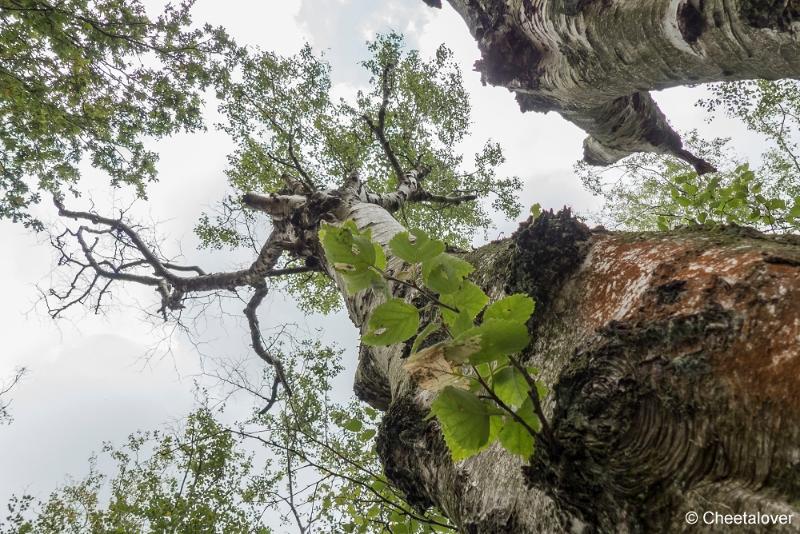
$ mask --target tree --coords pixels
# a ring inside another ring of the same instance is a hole
[[[115,448],[107,444],[102,451],[116,462],[117,475],[110,479],[98,471],[95,458],[91,461],[89,474],[81,480],[67,485],[53,492],[33,515],[33,498],[28,496],[12,499],[2,532],[20,534],[28,532],[46,533],[129,532],[159,531],[164,532],[244,532],[265,534],[270,531],[261,524],[258,503],[270,486],[270,480],[253,476],[251,459],[236,447],[235,437],[223,430],[206,408],[189,415],[185,430],[180,434],[141,432],[130,436],[124,447]],[[104,507],[105,493],[111,494]]]
[[[3,534],[86,532],[221,532],[264,533],[291,529],[301,532],[394,532],[421,533],[453,531],[445,518],[433,511],[423,514],[412,509],[381,473],[375,449],[366,446],[376,433],[377,411],[356,402],[337,404],[330,399],[331,379],[341,370],[340,351],[304,340],[289,351],[283,351],[284,335],[268,340],[271,347],[284,363],[294,391],[290,403],[283,394],[277,412],[253,413],[251,418],[231,424],[222,422],[224,405],[213,409],[207,393],[202,392],[201,407],[189,415],[179,429],[133,433],[122,446],[104,445],[101,458],[91,457],[88,474],[53,491],[43,503],[29,495],[15,496],[9,503],[8,514],[0,524]],[[231,363],[219,378],[236,392],[246,392],[257,402],[266,373],[252,381],[246,369]],[[101,459],[109,458],[115,465],[114,475],[104,474],[99,467]]]
[[[4,51],[0,74],[0,141],[3,149],[0,158],[1,216],[42,230],[42,223],[27,209],[46,195],[76,187],[80,176],[78,165],[83,158],[109,175],[113,185],[130,185],[144,198],[147,181],[155,180],[157,155],[143,146],[143,136],[162,137],[183,129],[202,129],[201,90],[209,85],[216,71],[210,63],[229,41],[223,31],[209,26],[191,31],[190,2],[166,9],[156,20],[149,19],[141,2],[73,0],[50,2],[42,0],[3,0],[0,4],[0,48]]]
[[[468,459],[455,462],[439,422],[428,417],[434,396],[413,381],[405,368],[416,337],[381,347],[371,341],[391,328],[373,322],[381,304],[395,302],[406,311],[449,293],[430,284],[431,266],[416,272],[390,242],[407,230],[401,223],[416,204],[440,204],[428,233],[442,232],[441,223],[476,215],[475,194],[499,187],[491,172],[455,172],[452,145],[459,118],[458,80],[446,75],[446,51],[429,63],[402,54],[394,37],[376,43],[370,93],[333,107],[326,96],[324,70],[306,54],[287,60],[267,54],[244,60],[244,81],[222,80],[221,92],[241,149],[233,158],[232,178],[242,191],[241,207],[230,203],[231,220],[253,221],[240,208],[270,217],[271,230],[250,267],[222,274],[169,262],[126,221],[72,208],[64,196],[54,197],[60,216],[76,221],[57,241],[64,265],[77,270],[73,291],[99,299],[119,281],[153,286],[160,296],[157,306],[165,318],[177,315],[197,294],[251,289],[246,313],[256,353],[275,369],[269,408],[280,384],[290,399],[294,388],[280,359],[261,340],[256,312],[273,277],[319,271],[329,277],[363,337],[354,389],[361,399],[382,412],[376,447],[387,477],[418,511],[437,506],[459,529],[470,532],[605,531],[683,530],[687,511],[710,510],[774,514],[798,512],[796,443],[800,433],[796,394],[800,250],[796,239],[734,228],[629,234],[590,230],[565,211],[530,217],[512,237],[470,252],[451,247],[450,258],[436,267],[439,276],[463,289],[466,275],[494,301],[517,291],[535,298],[537,309],[524,328],[534,341],[518,351],[517,362],[537,367],[547,394],[535,454],[524,461],[495,445]],[[752,26],[744,28],[738,13],[726,13],[745,37],[758,36],[752,62],[715,54],[708,59],[686,58],[667,72],[645,62],[655,45],[622,47],[615,54],[600,54],[613,39],[650,35],[667,63],[688,45],[712,44],[722,30],[689,24],[712,7],[682,6],[686,45],[676,45],[663,30],[651,31],[659,10],[625,5],[611,30],[600,30],[598,13],[606,4],[581,2],[572,6],[593,49],[561,47],[563,77],[580,85],[551,89],[567,104],[559,110],[591,131],[589,156],[606,163],[629,151],[646,149],[674,153],[693,163],[699,173],[711,167],[683,150],[641,86],[651,88],[711,78],[724,66],[737,76],[792,74],[791,63],[775,49],[795,50],[793,33],[781,31],[786,18],[764,19],[752,12]],[[455,2],[481,41],[487,78],[515,80],[536,72],[536,54],[502,3]],[[338,262],[325,253],[319,229],[347,229],[352,261]],[[225,224],[229,217],[200,226],[211,244],[236,242],[241,233]],[[419,314],[422,332],[439,317],[430,307]],[[256,116],[267,132],[252,140],[252,125],[236,128]],[[352,279],[379,266],[385,277]],[[532,106],[540,97],[530,85],[523,100]],[[266,91],[255,103],[246,101],[251,88]],[[433,335],[421,344],[424,349],[444,340]],[[607,119],[622,109],[622,125]],[[510,202],[513,188],[508,182],[504,190]],[[558,80],[555,70],[541,80]]]
[[[569,0],[548,2],[497,0],[447,0],[462,17],[479,45],[482,57],[476,64],[485,82],[513,90],[522,111],[557,112],[590,134],[583,145],[586,163],[607,165],[637,151],[672,155],[689,162],[700,174],[714,170],[710,163],[686,150],[648,91],[689,84],[759,78],[771,80],[796,76],[799,66],[795,58],[780,51],[798,47],[793,25],[799,11],[793,2],[767,2],[748,0],[726,4],[693,0],[643,2],[624,4],[590,0]],[[441,0],[424,0],[430,5],[441,7]]]
[[[13,376],[6,382],[0,385],[0,424],[7,424],[11,422],[13,418],[9,410],[12,400],[10,397],[11,392],[17,387],[23,377],[27,372],[25,368],[20,368],[15,370]]]

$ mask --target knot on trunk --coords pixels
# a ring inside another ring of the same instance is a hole
[[[524,469],[527,482],[548,492],[564,507],[590,523],[611,527],[625,523],[648,529],[661,530],[673,517],[675,504],[681,502],[681,491],[708,477],[723,476],[729,473],[722,438],[699,407],[707,404],[711,398],[724,399],[727,394],[719,383],[707,381],[712,369],[709,355],[727,350],[738,327],[731,314],[715,305],[700,313],[654,321],[628,322],[613,321],[598,331],[598,335],[579,350],[554,387],[555,407],[552,424],[560,447],[554,451],[539,450],[532,465]],[[672,296],[679,284],[653,287],[652,298],[654,303],[663,297],[664,290]],[[659,488],[651,493],[645,488]]]
[[[543,56],[542,52],[535,47],[530,40],[511,20],[511,15],[505,2],[493,2],[483,6],[476,2],[469,4],[469,9],[474,11],[474,34],[481,52],[481,59],[475,62],[475,70],[481,73],[482,82],[494,85],[519,87],[534,89],[539,86],[538,78],[540,74],[539,64]]]

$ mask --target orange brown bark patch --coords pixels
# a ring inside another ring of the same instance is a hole
[[[773,243],[759,239],[726,240],[688,233],[683,235],[657,236],[635,239],[625,235],[601,236],[587,258],[580,275],[585,292],[582,301],[582,314],[590,331],[603,327],[613,321],[642,324],[695,315],[712,308],[731,313],[733,331],[726,334],[731,343],[704,349],[718,379],[728,383],[734,397],[773,402],[795,415],[800,407],[800,268],[800,250],[796,245]],[[693,348],[674,346],[675,353],[663,357],[674,358]],[[710,323],[705,329],[729,329],[728,325]]]

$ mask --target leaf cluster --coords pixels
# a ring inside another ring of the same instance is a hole
[[[579,163],[576,169],[586,187],[606,200],[600,218],[615,226],[637,230],[668,230],[681,225],[701,225],[712,227],[727,224],[749,225],[766,231],[795,231],[800,229],[800,190],[793,175],[774,174],[765,167],[753,170],[748,163],[739,163],[726,150],[729,139],[717,139],[709,143],[699,139],[696,132],[691,132],[684,137],[692,151],[715,164],[720,171],[699,176],[687,163],[673,158],[652,154],[635,154],[611,169],[600,169]]]
[[[766,141],[767,148],[757,166],[732,155],[728,139],[701,140],[695,130],[682,136],[690,151],[713,163],[719,172],[698,176],[688,164],[671,157],[652,154],[635,154],[609,169],[601,169],[579,164],[577,170],[587,188],[606,199],[601,218],[613,225],[636,230],[664,230],[687,224],[714,226],[722,224],[749,225],[768,232],[797,232],[800,228],[800,165],[798,158],[798,145],[800,129],[800,84],[793,80],[750,80],[715,84],[709,87],[710,96],[697,103],[709,113],[709,121],[717,111],[739,120],[750,130]]]
[[[2,534],[49,533],[54,534],[96,532],[138,533],[143,532],[196,532],[267,533],[271,531],[260,523],[260,510],[252,504],[263,499],[270,486],[253,475],[252,458],[238,447],[238,441],[216,421],[211,411],[202,407],[188,417],[184,430],[180,433],[138,432],[130,436],[123,447],[115,447],[108,444],[102,450],[116,465],[116,476],[110,477],[98,471],[96,458],[91,459],[89,474],[78,482],[67,484],[51,493],[45,502],[38,503],[30,496],[13,498],[8,507],[9,513],[0,527]]]
[[[445,244],[420,230],[398,233],[388,243],[391,255],[404,261],[402,271],[389,273],[386,269],[387,260],[382,248],[371,240],[370,229],[360,232],[351,220],[341,226],[325,225],[320,232],[320,239],[328,261],[344,280],[349,294],[369,289],[386,294],[386,300],[372,311],[360,341],[366,346],[384,346],[411,341],[411,354],[404,366],[421,388],[438,393],[430,409],[441,424],[445,439],[454,459],[459,460],[477,453],[497,440],[510,452],[528,458],[533,454],[535,439],[542,427],[540,398],[545,393],[532,377],[537,371],[520,365],[514,357],[531,343],[527,323],[535,308],[532,298],[522,294],[514,294],[488,305],[489,298],[481,288],[466,278],[475,269],[469,262],[445,252]],[[423,311],[404,299],[391,297],[388,288],[390,282],[410,287],[428,303]],[[445,340],[421,349],[426,340],[441,330],[446,334]],[[421,311],[432,312],[434,318],[421,329]]]
[[[0,533],[169,532],[263,533],[289,530],[324,532],[378,533],[387,531],[414,534],[453,531],[447,519],[434,509],[421,514],[407,504],[401,492],[384,477],[374,445],[380,412],[355,400],[336,402],[332,399],[332,381],[342,370],[341,351],[308,340],[293,342],[291,351],[284,351],[282,343],[275,339],[268,343],[276,358],[283,360],[293,393],[282,393],[274,411],[259,413],[263,401],[258,392],[272,382],[271,370],[261,369],[263,384],[251,381],[246,370],[234,365],[222,376],[234,393],[250,392],[257,406],[251,419],[231,424],[222,423],[229,418],[204,406],[191,413],[182,429],[171,432],[136,432],[120,447],[105,445],[100,462],[93,457],[87,477],[64,484],[41,502],[29,495],[11,498],[4,520],[0,518]],[[117,468],[111,473],[99,470],[109,460]]]

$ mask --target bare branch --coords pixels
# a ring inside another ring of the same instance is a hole
[[[294,212],[306,203],[307,199],[304,195],[281,195],[273,193],[266,195],[262,195],[251,193],[246,193],[242,198],[243,203],[252,209],[264,212],[271,216],[273,220],[280,221],[288,219]]]
[[[281,361],[269,353],[264,346],[261,334],[259,322],[257,315],[257,310],[268,293],[268,289],[265,283],[257,287],[253,295],[244,310],[245,315],[248,321],[251,335],[251,343],[254,350],[259,357],[275,369],[275,379],[273,382],[272,393],[267,405],[259,412],[263,414],[267,413],[272,407],[277,399],[277,393],[278,383],[282,384],[286,391],[288,396],[292,396],[292,391],[287,379],[283,365]]]
[[[478,195],[473,194],[465,195],[458,195],[446,196],[433,194],[426,191],[419,190],[408,200],[422,202],[429,202],[445,204],[457,205],[464,202],[473,201],[478,199]]]
[[[22,367],[15,370],[14,375],[10,381],[5,385],[0,384],[0,424],[12,421],[12,416],[9,414],[8,409],[11,403],[11,399],[8,398],[8,394],[16,387],[27,372],[26,368]]]
[[[312,271],[312,267],[297,267],[285,269],[274,269],[286,246],[291,245],[282,233],[273,231],[262,247],[254,262],[247,268],[236,271],[208,274],[198,266],[187,266],[164,260],[142,237],[137,229],[121,220],[104,217],[92,212],[67,210],[60,198],[53,198],[61,216],[91,223],[95,226],[82,225],[76,231],[68,230],[52,241],[55,248],[60,251],[59,265],[71,264],[79,268],[65,295],[51,291],[50,295],[63,301],[69,299],[87,268],[97,275],[88,283],[86,290],[65,305],[50,310],[52,316],[56,316],[71,305],[84,302],[96,285],[98,276],[113,281],[125,281],[155,287],[162,299],[162,305],[158,312],[165,314],[168,309],[174,310],[182,307],[181,302],[188,293],[222,290],[234,290],[238,287],[259,285],[268,277]],[[84,256],[84,261],[79,261],[68,252],[63,239],[68,236],[75,237]],[[108,238],[114,246],[110,256],[104,257],[97,251],[100,238]],[[152,270],[152,274],[143,274],[136,270],[146,266]],[[197,276],[181,276],[175,272],[195,272]],[[86,234],[91,234],[95,237],[91,242],[87,241]],[[100,293],[105,293],[108,288],[107,284]],[[306,198],[297,196],[293,200]]]

